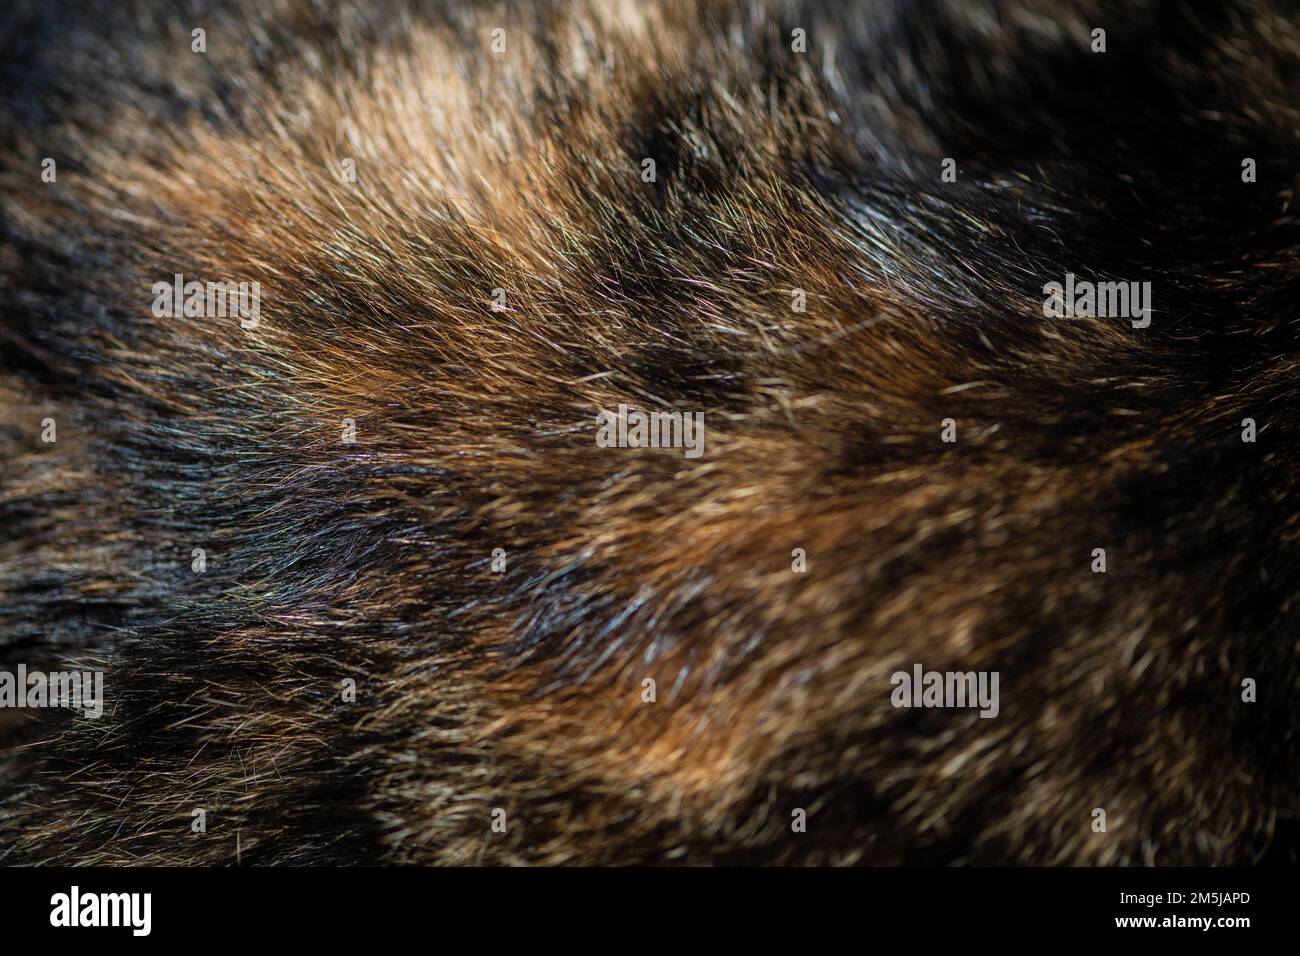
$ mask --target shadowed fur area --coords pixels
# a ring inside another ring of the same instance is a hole
[[[1025,0],[448,2],[20,2],[0,11],[0,669],[103,669],[103,717],[60,708],[0,709],[0,864],[1238,864],[1295,860],[1300,786],[1300,463],[1296,387],[1300,321],[1300,18],[1291,3]],[[1042,287],[1067,275],[1152,283],[1152,320],[1045,317]],[[597,447],[597,412],[618,407],[705,414],[705,450]],[[925,669],[1000,674],[1000,713],[893,706],[891,674]],[[173,278],[261,284],[260,319],[153,314],[151,285]]]

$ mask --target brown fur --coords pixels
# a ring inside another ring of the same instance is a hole
[[[214,11],[154,10],[52,24],[36,14],[4,118],[0,475],[0,657],[5,664],[104,664],[109,714],[96,722],[58,711],[9,714],[0,861],[65,863],[1248,862],[1286,850],[1297,798],[1295,339],[1296,20],[1273,4],[734,4],[728,2],[329,6],[279,0]],[[1119,320],[1046,320],[1038,287],[1066,272],[1153,280],[1158,310],[1146,331]],[[619,405],[706,412],[706,454],[595,447],[595,412]],[[892,708],[890,675],[920,662],[930,669],[1001,672],[1001,715]],[[262,323],[151,316],[149,286],[173,275],[262,282]],[[1088,51],[1093,25],[1109,27],[1110,52]],[[1258,157],[1259,183],[1240,182],[1240,157]],[[190,52],[191,27],[207,27],[209,53]],[[58,183],[38,180],[45,155],[59,157]],[[944,156],[958,157],[959,182],[939,180]],[[808,30],[809,54],[790,52],[793,27]],[[46,414],[58,420],[57,444],[38,441]],[[193,808],[208,809],[208,833],[189,832]],[[1261,423],[1258,443],[1240,441],[1242,418]],[[208,549],[209,569],[190,572],[192,547]],[[1241,702],[1244,677],[1259,680],[1259,702]],[[487,47],[494,26],[508,30],[504,55]],[[641,181],[641,157],[657,159],[658,182]],[[942,419],[956,419],[960,441],[940,442]],[[1094,547],[1107,548],[1108,573],[1090,571]],[[355,157],[358,182],[340,179],[340,158]],[[344,418],[356,420],[357,444],[339,443]],[[808,810],[808,832],[791,833],[793,809]]]

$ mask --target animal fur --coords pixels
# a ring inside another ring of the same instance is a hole
[[[0,863],[816,863],[1229,864],[1293,858],[1300,782],[1300,462],[1296,392],[1300,248],[1293,200],[1300,160],[1300,18],[1283,2],[880,0],[859,3],[593,0],[577,3],[23,2],[0,14],[0,667],[103,668],[107,713],[96,721],[65,710],[0,710]],[[1044,317],[1042,285],[1067,273],[1153,283],[1152,323]],[[914,666],[1001,674],[1000,714],[892,707],[890,674]],[[706,414],[706,452],[596,447],[596,415],[619,405]],[[261,322],[151,314],[151,285],[174,276],[261,283]]]

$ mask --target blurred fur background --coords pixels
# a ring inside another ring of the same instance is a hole
[[[851,3],[591,0],[585,3],[19,2],[0,11],[0,667],[104,667],[107,714],[96,721],[62,710],[0,710],[0,863],[873,863],[1189,864],[1294,861],[1298,796],[1300,454],[1296,452],[1300,255],[1293,197],[1300,170],[1300,21],[1291,3],[926,0]],[[706,413],[706,454],[595,447],[595,412],[620,405]],[[1042,285],[1067,274],[1153,283],[1153,321],[1044,319]],[[890,674],[913,667],[1000,672],[1001,714],[892,708]],[[172,278],[262,283],[261,321],[153,316],[151,285]],[[957,421],[958,443],[940,442],[942,419]],[[42,158],[57,159],[57,182],[40,181]]]

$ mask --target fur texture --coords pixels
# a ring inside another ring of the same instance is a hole
[[[1300,263],[1293,203],[1300,149],[1300,25],[1289,3],[982,0],[853,3],[593,0],[587,3],[78,3],[20,2],[0,15],[0,665],[103,667],[107,713],[96,721],[61,710],[0,710],[0,861],[7,863],[1241,863],[1294,857],[1300,664],[1296,367]],[[1152,323],[1044,317],[1042,284],[1069,274],[1153,283]],[[1000,672],[1001,714],[893,708],[890,675],[913,667]],[[706,413],[706,453],[596,447],[596,412],[618,406]],[[262,283],[261,321],[152,315],[150,285],[173,277]],[[57,182],[41,182],[41,158],[57,159]]]

